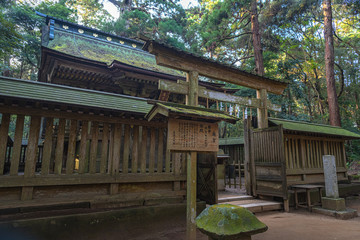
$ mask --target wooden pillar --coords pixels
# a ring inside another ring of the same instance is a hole
[[[190,83],[189,84],[188,95],[186,95],[186,105],[195,106],[199,105],[198,104],[198,94],[199,90],[198,85],[198,72],[192,71],[191,71],[187,73],[187,76],[186,81]]]
[[[251,186],[251,172],[250,165],[251,167],[250,160],[250,134],[249,136],[250,132],[249,132],[251,125],[251,121],[249,115],[248,117],[244,122],[244,172],[245,184],[246,192],[248,195],[252,195]]]
[[[196,226],[195,222],[196,214],[196,199],[197,191],[196,193],[197,170],[197,152],[187,153],[187,225],[187,229],[186,234],[188,240],[196,240]],[[186,81],[189,83],[188,95],[186,97],[186,105],[193,106],[198,106],[198,89],[199,91],[198,82],[198,72],[191,71],[187,73]]]
[[[265,89],[260,89],[258,90],[257,91],[257,98],[260,99],[261,103],[261,107],[257,109],[258,125],[259,128],[266,128],[268,127],[268,123],[267,106],[267,90]]]
[[[186,234],[187,236],[186,240],[195,240],[196,238],[196,226],[195,222],[196,214],[196,196],[197,192],[196,189],[197,167],[197,153],[195,152],[190,152],[192,153],[187,153],[187,220],[186,224],[187,228]]]

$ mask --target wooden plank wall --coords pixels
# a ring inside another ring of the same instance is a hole
[[[282,126],[276,127],[262,129],[250,130],[251,154],[251,167],[255,169],[254,173],[251,177],[253,195],[259,195],[277,196],[287,200],[287,188],[286,181],[285,164],[283,142],[283,133]]]
[[[76,113],[64,115],[49,111],[32,111],[36,114],[22,115],[13,110],[2,112],[0,107],[1,124],[0,129],[0,188],[7,187],[21,187],[27,185],[33,187],[47,185],[45,186],[68,184],[66,179],[77,179],[72,184],[106,183],[133,182],[152,182],[156,181],[167,182],[174,182],[175,189],[180,189],[180,182],[185,180],[185,160],[183,156],[176,157],[167,150],[166,143],[167,126],[163,123],[150,123],[146,121],[132,120],[112,117],[110,122],[106,117],[91,115],[84,117]],[[7,146],[8,134],[14,135],[14,142],[11,146]],[[21,143],[26,137],[28,141],[26,151],[21,147]],[[12,121],[15,129],[11,131],[9,126]],[[25,199],[31,199],[31,195],[23,194]],[[27,182],[24,178],[33,179]],[[117,189],[116,184],[111,187]],[[27,192],[32,192],[30,187]],[[29,123],[29,129],[25,126]],[[23,109],[19,112],[24,113]]]
[[[322,156],[325,155],[333,155],[335,156],[338,175],[338,180],[346,180],[346,159],[343,140],[334,138],[325,138],[305,136],[298,135],[284,134],[284,150],[286,162],[286,168],[288,183],[288,185],[310,183],[319,183],[324,182]]]

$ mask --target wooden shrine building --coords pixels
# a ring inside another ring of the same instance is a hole
[[[281,94],[286,87],[286,83],[258,76],[174,49],[153,41],[143,42],[113,35],[45,15],[46,24],[42,29],[41,63],[37,82],[1,77],[0,82],[0,112],[1,116],[0,137],[0,201],[14,204],[21,200],[33,200],[44,204],[59,201],[81,201],[89,203],[92,208],[148,205],[158,203],[184,202],[186,192],[186,165],[183,153],[169,153],[167,143],[167,124],[156,117],[149,122],[145,117],[153,107],[148,100],[159,100],[182,104],[188,102],[189,98],[196,99],[193,103],[196,109],[200,106],[208,108],[220,101],[258,108],[258,115],[262,117],[259,126],[267,127],[267,109],[279,111],[279,107],[272,104],[267,100],[267,92]],[[201,164],[199,176],[205,184],[214,183],[212,187],[205,185],[198,187],[203,190],[211,189],[204,194],[209,203],[216,203],[215,152],[209,156],[199,154],[198,159]],[[197,80],[198,75],[204,76],[256,89],[258,94],[257,98],[247,99],[232,95],[235,90],[225,88],[223,84]],[[20,164],[22,144],[25,137],[28,141],[23,165]],[[5,141],[10,136],[13,142]],[[229,116],[232,122],[236,120]],[[10,205],[3,205],[4,209]]]
[[[185,73],[157,65],[154,56],[142,49],[143,42],[109,34],[44,15],[46,21],[42,33],[41,63],[37,81],[29,81],[5,77],[0,77],[0,202],[4,203],[1,208],[14,207],[22,201],[31,200],[44,204],[79,201],[88,203],[91,208],[149,205],[147,204],[184,202],[185,197],[186,169],[185,160],[182,154],[171,153],[166,149],[167,125],[161,120],[154,119],[149,122],[145,117],[152,107],[147,100],[158,100],[185,103],[185,95],[158,90],[159,78],[169,82],[186,81]],[[203,89],[232,94],[234,90],[224,88],[224,84],[198,81]],[[215,103],[213,99],[199,98],[199,105],[208,106]],[[27,140],[26,151],[22,144]]]
[[[359,139],[360,135],[349,131],[339,127],[273,118],[269,118],[269,127],[262,129],[251,128],[248,124],[248,129],[245,130],[248,135],[249,160],[250,168],[249,178],[247,180],[247,192],[252,192],[253,195],[264,195],[283,198],[284,200],[288,199],[289,189],[292,185],[301,184],[309,184],[324,183],[324,173],[322,159],[322,155],[334,155],[336,160],[337,176],[339,182],[348,181],[346,165],[345,140]]]

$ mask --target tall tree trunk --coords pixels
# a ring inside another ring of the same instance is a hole
[[[334,72],[334,49],[333,42],[334,44],[333,36],[332,19],[332,15],[331,0],[324,0],[323,6],[324,14],[324,25],[325,47],[325,66],[326,74],[327,90],[329,110],[330,125],[335,126],[341,126],[341,121],[340,117],[338,101],[336,91]]]
[[[253,0],[251,6],[251,24],[253,43],[254,53],[256,68],[256,73],[261,76],[265,75],[264,74],[264,68],[262,52],[261,40],[260,33],[260,29],[258,20],[257,5],[257,0]]]

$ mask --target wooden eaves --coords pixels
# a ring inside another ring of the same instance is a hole
[[[142,49],[146,50],[155,55],[157,64],[163,66],[183,71],[196,71],[201,75],[207,77],[234,84],[243,86],[254,89],[266,89],[268,92],[280,95],[287,86],[287,83],[271,79],[246,72],[230,66],[226,65],[198,56],[183,51],[160,43],[152,40],[142,39],[147,41]]]
[[[203,108],[190,106],[186,105],[167,102],[152,101],[148,101],[148,103],[154,104],[154,107],[149,111],[145,117],[149,122],[153,119],[158,117],[177,118],[185,119],[190,120],[203,120],[207,122],[216,122],[223,121],[228,122],[233,124],[240,119],[233,116],[227,114],[221,111],[217,110]]]

